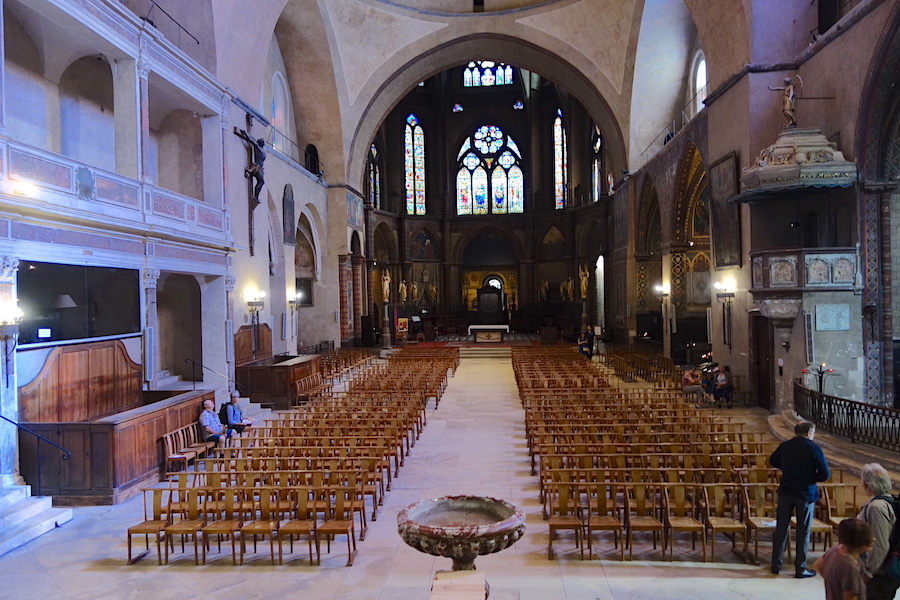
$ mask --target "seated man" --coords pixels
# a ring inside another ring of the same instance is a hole
[[[722,404],[726,404],[728,408],[732,408],[733,379],[729,367],[723,364],[719,364],[717,373],[714,378],[713,397],[718,407],[721,400]]]
[[[237,391],[233,391],[231,395],[231,401],[226,405],[227,421],[227,428],[236,432],[239,434],[243,432],[245,428],[253,424],[254,420],[243,417],[239,404],[240,395]]]
[[[224,447],[227,439],[232,436],[232,430],[227,430],[219,418],[215,411],[215,404],[213,400],[208,399],[203,402],[203,409],[198,420],[202,433],[206,435],[205,440],[217,443],[219,447]]]
[[[696,397],[696,401],[698,408],[704,400],[706,396],[699,373],[694,367],[690,367],[686,371],[683,376],[681,384],[682,391],[688,394],[694,394]]]

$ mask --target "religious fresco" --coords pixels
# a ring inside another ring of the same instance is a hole
[[[426,231],[422,230],[410,240],[408,247],[408,258],[421,260],[438,259],[440,256],[437,245],[433,240],[431,235]]]
[[[283,228],[284,244],[293,245],[296,240],[296,230],[294,225],[295,209],[293,190],[291,185],[287,184],[284,188],[282,201],[283,205]]]
[[[729,202],[737,193],[737,157],[733,151],[712,164],[709,169],[710,214],[712,223],[712,240],[713,254],[716,268],[741,265],[741,240],[739,207]]]

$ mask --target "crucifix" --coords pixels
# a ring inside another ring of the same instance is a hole
[[[247,131],[234,127],[233,133],[249,144],[249,164],[244,170],[244,175],[248,180],[249,192],[249,199],[248,220],[249,234],[248,238],[250,255],[254,256],[254,221],[253,216],[255,207],[261,203],[260,194],[264,185],[264,163],[266,158],[265,139],[261,138],[255,139],[247,132],[252,129],[253,117],[250,113],[246,113]]]

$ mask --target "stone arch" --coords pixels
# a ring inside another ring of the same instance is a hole
[[[692,141],[688,141],[683,151],[678,167],[676,178],[672,238],[673,243],[686,243],[691,242],[692,222],[695,206],[701,194],[707,186],[708,180],[707,173],[702,155],[697,147]]]
[[[104,56],[82,56],[67,66],[61,75],[59,85],[59,122],[60,152],[71,159],[110,171],[115,171],[115,153],[109,151],[115,146],[114,96],[112,68]]]
[[[638,216],[637,223],[644,225],[637,229],[635,249],[636,253],[648,255],[659,252],[662,245],[662,220],[658,192],[653,178],[647,175],[642,182],[641,193],[637,212]]]
[[[467,230],[457,241],[452,250],[445,252],[448,256],[447,260],[461,264],[463,263],[465,253],[471,243],[477,238],[487,234],[498,236],[508,244],[516,262],[520,261],[524,255],[524,249],[519,239],[504,230],[492,225],[485,225],[487,226],[474,227]]]
[[[296,240],[294,250],[294,268],[296,277],[308,277],[318,279],[319,262],[319,250],[316,241],[315,231],[307,215],[302,213],[298,219],[296,230]]]
[[[388,223],[382,222],[375,226],[375,229],[373,233],[374,249],[375,254],[374,258],[376,262],[394,264],[398,262],[400,256],[397,236],[395,232]]]
[[[538,233],[535,240],[537,247],[535,254],[538,259],[542,261],[561,261],[566,253],[566,236],[557,225],[549,225],[543,231]]]
[[[364,178],[368,150],[378,128],[396,104],[421,81],[449,68],[465,63],[473,56],[491,56],[495,60],[529,70],[562,85],[581,103],[592,120],[600,127],[607,145],[607,157],[614,172],[626,166],[625,146],[626,142],[613,112],[596,87],[585,74],[561,57],[525,40],[491,33],[483,33],[458,38],[422,53],[383,78],[384,83],[372,96],[356,126],[349,149],[347,172],[350,183],[360,188]]]

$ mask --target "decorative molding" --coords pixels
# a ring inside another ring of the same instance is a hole
[[[13,257],[5,256],[0,258],[0,285],[13,285],[16,281],[16,275],[19,265],[19,260]]]
[[[156,289],[160,275],[160,270],[153,268],[144,268],[142,272],[142,278],[145,289]]]

